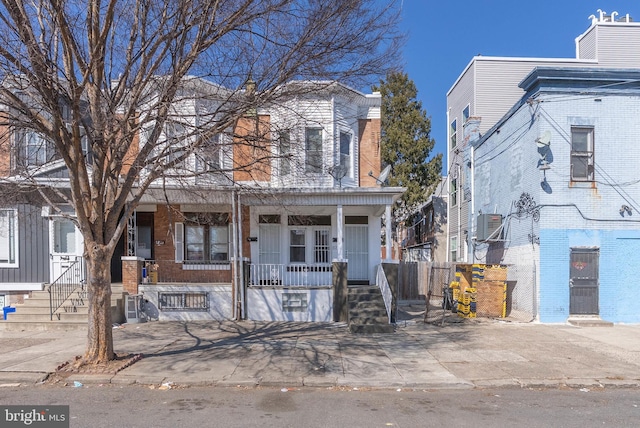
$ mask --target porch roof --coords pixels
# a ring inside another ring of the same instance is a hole
[[[190,187],[192,188],[170,188],[162,189],[154,188],[148,189],[139,203],[146,204],[163,204],[167,202],[175,204],[231,204],[234,192],[240,195],[240,200],[243,205],[256,206],[284,205],[293,206],[316,206],[337,205],[380,206],[391,205],[403,194],[406,189],[401,187],[349,188],[287,188],[251,189],[213,188],[209,187],[205,188]]]

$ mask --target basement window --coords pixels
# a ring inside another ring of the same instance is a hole
[[[158,294],[158,306],[160,311],[208,311],[209,305],[208,292],[180,292],[162,293],[162,292]]]

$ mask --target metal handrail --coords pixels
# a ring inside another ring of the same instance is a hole
[[[54,315],[57,311],[71,295],[74,292],[79,288],[83,292],[85,288],[86,269],[83,257],[79,257],[70,265],[67,270],[60,275],[53,283],[49,285],[48,290],[50,298],[50,319],[53,320]],[[61,315],[57,314],[58,321]]]
[[[392,317],[392,312],[393,296],[385,273],[382,265],[378,265],[377,269],[376,282],[378,286],[381,291],[385,305],[388,317],[389,323],[391,323]]]

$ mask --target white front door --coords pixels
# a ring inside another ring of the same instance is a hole
[[[359,280],[357,281],[369,280],[369,266],[368,243],[368,225],[345,225],[344,232],[344,245],[346,258],[348,261],[348,280]]]
[[[53,218],[50,223],[50,282],[52,283],[57,279],[77,261],[81,261],[83,245],[80,232],[72,221],[68,219],[59,217],[61,218]],[[81,269],[74,270],[75,281],[80,282]]]

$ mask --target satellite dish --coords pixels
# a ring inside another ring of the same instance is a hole
[[[328,173],[337,181],[338,181],[339,186],[341,187],[341,180],[347,175],[348,171],[347,167],[342,165],[336,165],[327,169]]]
[[[390,173],[391,169],[391,165],[387,165],[383,170],[379,176],[378,178],[374,176],[372,171],[370,171],[368,175],[374,178],[378,184],[383,185],[387,179]]]
[[[536,139],[536,143],[538,147],[538,148],[542,148],[547,147],[550,145],[551,136],[551,132],[547,130],[545,133]]]

